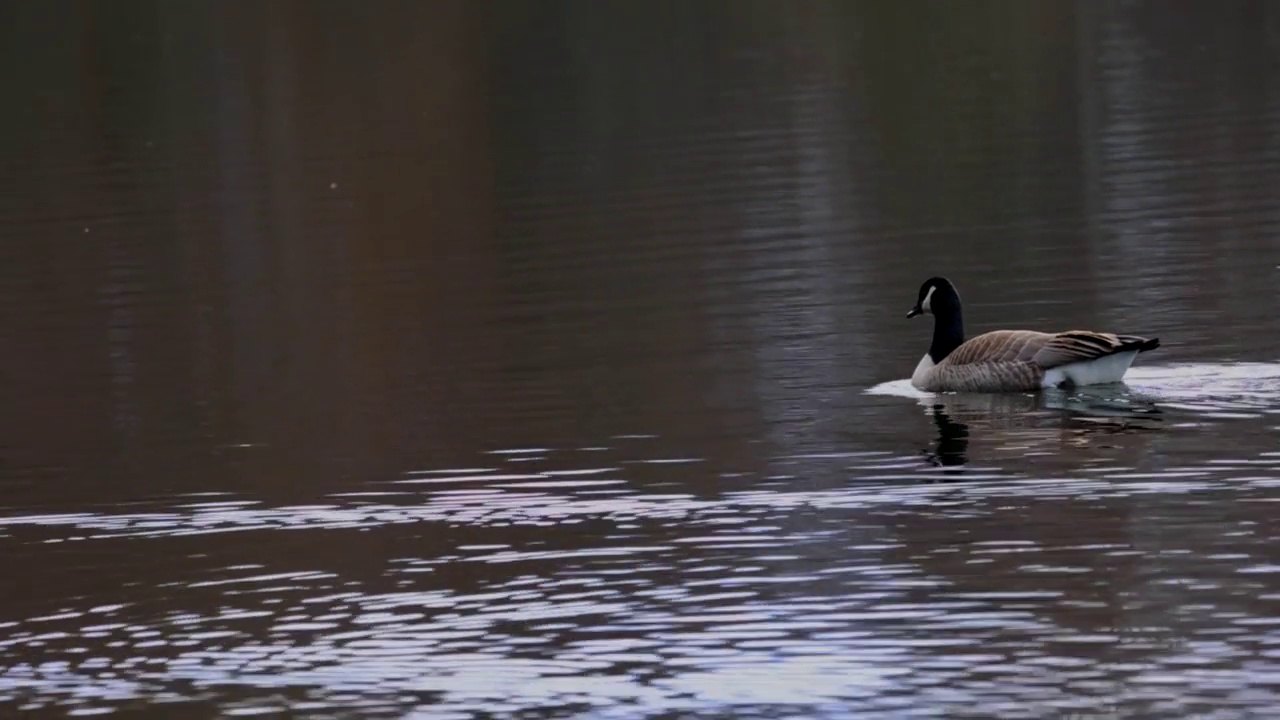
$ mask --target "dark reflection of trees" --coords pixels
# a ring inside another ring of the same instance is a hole
[[[1209,6],[1180,2],[1171,6],[1082,4],[1077,53],[1081,64],[1081,164],[1085,171],[1089,250],[1100,270],[1096,278],[1103,317],[1141,326],[1147,332],[1181,335],[1192,358],[1208,337],[1199,327],[1226,313],[1241,326],[1266,323],[1266,312],[1248,299],[1258,286],[1272,283],[1279,240],[1271,229],[1277,220],[1275,204],[1269,201],[1280,182],[1274,116],[1280,81],[1274,70],[1280,50],[1276,37],[1280,14],[1268,3],[1235,2]],[[1276,348],[1266,341],[1248,349],[1273,358]],[[1197,272],[1187,273],[1174,268],[1193,259]],[[1139,262],[1145,272],[1126,271]]]
[[[45,43],[20,34],[12,42],[37,58],[14,92],[33,113],[18,116],[5,162],[21,182],[1,197],[7,217],[44,218],[17,242],[17,258],[48,279],[20,287],[22,352],[8,360],[25,379],[22,462],[77,485],[77,496],[209,487],[295,490],[350,474],[375,476],[423,463],[424,438],[442,448],[466,429],[467,381],[448,377],[481,366],[487,270],[483,240],[493,232],[491,162],[488,154],[485,47],[476,32],[484,26],[460,4],[401,4],[401,16],[306,3],[274,4],[265,15],[246,7],[127,3],[120,6],[81,4],[56,23],[33,6],[8,26],[75,31],[77,42]],[[66,307],[70,314],[51,334],[42,327]],[[337,23],[344,27],[341,37],[325,33]]]
[[[35,309],[6,322],[25,351],[3,359],[9,375],[27,379],[15,428],[28,465],[56,475],[184,478],[193,489],[249,472],[241,488],[275,484],[282,491],[465,458],[495,442],[548,442],[658,428],[723,455],[752,455],[726,438],[769,430],[780,444],[832,443],[861,383],[901,364],[899,318],[884,312],[886,289],[918,283],[921,265],[1018,266],[1010,286],[1063,258],[1001,223],[1080,221],[1077,142],[1110,149],[1117,109],[1142,114],[1146,95],[1102,103],[1095,125],[1066,110],[1095,66],[1078,62],[1078,38],[1107,26],[1106,48],[1173,33],[1118,24],[1068,3],[929,5],[925,17],[888,3],[680,4],[659,8],[589,3],[400,3],[378,9],[280,2],[261,12],[248,6],[79,5],[64,19],[40,3],[7,8],[5,54],[38,72],[11,72],[15,111],[0,118],[12,192],[0,193],[6,217],[33,219],[11,244],[14,308],[67,308],[57,324]],[[1257,31],[1226,31],[1238,18],[1229,12],[1217,21],[1225,36],[1254,50],[1215,54],[1215,78],[1265,57]],[[1246,116],[1262,117],[1274,83],[1238,79],[1209,98],[1222,109],[1243,93]],[[1241,125],[1241,150],[1275,148],[1257,125]],[[1111,149],[1094,170],[1122,176],[1135,162]],[[1097,84],[1123,94],[1125,75],[1103,74]],[[1091,254],[1071,254],[1073,271],[1090,277]],[[1251,286],[1217,277],[1214,293]],[[1101,256],[1135,258],[1102,240]],[[1072,296],[1088,307],[1092,283]],[[1007,322],[1032,314],[1016,304]]]
[[[678,4],[659,8],[600,3],[403,3],[355,8],[332,3],[275,3],[268,9],[137,2],[117,6],[21,4],[5,7],[4,56],[15,110],[0,117],[6,185],[0,209],[22,229],[8,237],[6,327],[21,350],[2,359],[7,376],[25,378],[12,422],[22,465],[53,476],[184,478],[195,489],[255,467],[243,487],[377,475],[465,456],[501,437],[534,441],[660,428],[724,454],[749,454],[725,438],[770,427],[781,442],[834,442],[832,416],[854,404],[849,389],[902,364],[899,320],[883,312],[886,290],[918,283],[921,264],[1017,268],[1019,272],[973,289],[974,300],[1013,289],[1067,258],[1079,282],[1054,317],[1114,315],[1137,332],[1180,321],[1187,274],[1163,273],[1152,259],[1201,252],[1212,274],[1193,289],[1202,301],[1260,323],[1268,306],[1252,296],[1275,263],[1240,263],[1204,242],[1244,252],[1276,243],[1269,228],[1276,135],[1269,120],[1276,14],[1260,4],[1166,14],[1055,3],[928,4],[925,16],[890,3]],[[1047,249],[1023,231],[1042,221],[1074,234],[1086,215],[1100,234]],[[1149,225],[1197,197],[1213,211],[1153,240]],[[1197,55],[1174,52],[1202,26],[1213,31]],[[1240,212],[1260,221],[1231,233],[1210,232]],[[1035,317],[1016,303],[1003,321]],[[1213,82],[1180,83],[1198,71]]]
[[[1073,4],[1068,2],[1028,3],[933,4],[922,18],[919,6],[888,3],[850,3],[850,23],[863,29],[856,81],[869,109],[867,130],[875,141],[882,174],[875,189],[877,205],[891,210],[893,219],[921,228],[910,239],[911,246],[930,255],[937,268],[961,265],[1029,267],[1042,262],[1019,237],[1046,227],[1072,231],[1079,219],[1078,173],[1061,148],[1075,144],[1074,102],[1075,70],[1071,53]],[[899,52],[909,37],[912,53]]]

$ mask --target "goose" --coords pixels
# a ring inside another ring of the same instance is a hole
[[[925,281],[920,288],[917,302],[906,317],[911,318],[929,312],[935,317],[932,344],[913,372],[911,383],[917,389],[928,392],[1024,392],[1053,387],[1062,388],[1120,382],[1137,355],[1159,347],[1159,339],[1081,330],[1072,330],[1055,334],[1026,330],[996,330],[965,340],[960,297],[952,283],[944,277],[936,276]]]

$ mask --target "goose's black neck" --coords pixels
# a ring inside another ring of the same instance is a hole
[[[935,364],[939,363],[964,342],[965,338],[964,333],[962,313],[958,303],[953,306],[949,303],[942,303],[934,302],[933,312],[935,321],[933,335],[929,353],[931,359]]]

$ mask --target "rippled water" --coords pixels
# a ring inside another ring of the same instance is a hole
[[[0,378],[0,714],[287,715],[311,717],[1268,718],[1280,699],[1280,320],[1280,60],[1280,17],[1266,4],[938,4],[904,13],[889,3],[576,4],[434,3],[207,5],[149,3],[13,6],[3,26],[8,110],[0,120]],[[1161,337],[1120,386],[1000,396],[923,395],[904,380],[928,345],[928,321],[903,319],[922,279],[942,272],[959,284],[971,330],[1086,327]]]

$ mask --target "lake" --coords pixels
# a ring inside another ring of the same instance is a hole
[[[0,593],[0,714],[422,718],[1269,718],[1280,699],[1280,269],[1280,8],[1267,3],[896,3],[280,2],[139,2],[11,3],[3,11],[5,108],[0,121]],[[931,318],[905,319],[922,281],[938,273],[957,283],[971,334],[999,328],[1092,329],[1160,337],[1120,385],[1031,394],[926,396],[905,381],[928,346]]]

